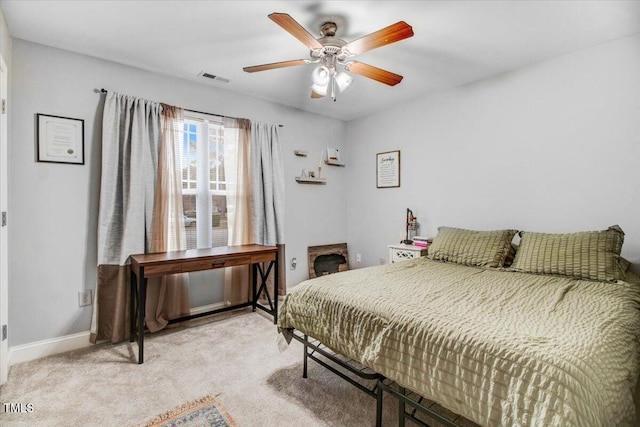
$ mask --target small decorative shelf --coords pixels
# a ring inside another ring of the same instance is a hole
[[[295,178],[298,183],[313,184],[326,184],[326,178],[319,178],[299,177],[295,177]]]
[[[307,151],[301,150],[294,150],[294,154],[297,156],[302,157],[307,157],[308,153]]]
[[[345,163],[337,161],[335,161],[325,160],[324,163],[328,165],[337,166],[345,167]]]

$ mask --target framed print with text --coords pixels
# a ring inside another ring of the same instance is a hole
[[[377,188],[385,188],[400,187],[400,150],[378,153],[377,152],[376,162]]]
[[[37,162],[65,163],[84,165],[84,120],[43,114],[37,113]]]

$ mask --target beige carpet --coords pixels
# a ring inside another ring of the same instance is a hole
[[[136,343],[104,344],[16,365],[10,369],[8,382],[0,389],[0,402],[33,404],[33,412],[5,413],[0,405],[0,426],[131,426],[145,422],[152,417],[186,402],[207,395],[215,396],[241,427],[266,426],[375,426],[375,400],[313,362],[309,360],[309,378],[302,379],[302,345],[294,341],[283,353],[278,350],[276,328],[266,314],[242,311],[148,335],[145,339],[145,364],[131,363],[137,351]],[[396,426],[396,401],[386,395],[383,426]]]

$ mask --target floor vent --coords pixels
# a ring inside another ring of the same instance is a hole
[[[226,83],[228,83],[231,81],[228,79],[223,77],[208,73],[203,71],[197,76],[209,79]]]

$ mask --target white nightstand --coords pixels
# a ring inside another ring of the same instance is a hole
[[[389,262],[392,263],[409,260],[427,255],[427,248],[419,246],[403,244],[388,245],[389,251]]]

